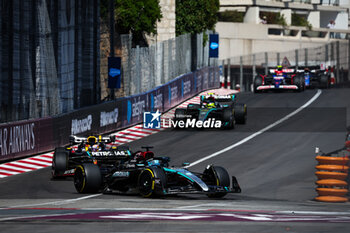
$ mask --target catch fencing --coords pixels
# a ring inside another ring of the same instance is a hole
[[[350,83],[350,75],[349,71],[350,63],[349,46],[350,40],[337,40],[326,44],[325,45],[312,48],[308,48],[298,49],[286,52],[271,52],[259,53],[243,56],[234,57],[220,61],[219,64],[224,67],[223,72],[225,83],[229,83],[230,87],[234,88],[236,84],[240,84],[241,88],[241,91],[250,91],[255,77],[259,74],[268,74],[268,70],[279,65],[294,67],[314,66],[324,64],[326,68],[330,68],[334,73],[336,81],[336,85],[342,85]]]
[[[5,122],[50,116],[71,111],[78,108],[98,103],[100,99],[99,74],[99,0],[76,1],[68,0],[0,0],[0,7],[0,122]]]
[[[140,47],[132,48],[132,39],[131,35],[121,35],[122,67],[122,92],[121,96],[128,96],[141,93],[147,91],[164,84],[179,76],[195,70],[198,70],[209,65],[209,42],[203,43],[203,33],[195,35],[193,39],[190,34],[182,35],[172,39],[152,44],[148,47]],[[101,69],[102,75],[106,73],[106,69],[102,70]]]

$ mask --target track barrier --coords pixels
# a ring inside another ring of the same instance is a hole
[[[346,197],[348,190],[348,184],[346,180],[348,178],[349,164],[349,160],[348,156],[335,157],[331,156],[316,155],[316,160],[318,161],[318,165],[316,167],[317,171],[315,173],[318,179],[316,182],[317,186],[316,190],[319,196],[314,199],[322,202],[347,202],[349,197]]]

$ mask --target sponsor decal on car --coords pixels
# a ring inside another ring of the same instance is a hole
[[[129,177],[130,173],[129,172],[117,171],[114,173],[113,173],[112,177]]]

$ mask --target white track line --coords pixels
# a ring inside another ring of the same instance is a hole
[[[196,161],[192,162],[190,165],[186,166],[187,168],[198,164],[202,162],[217,156],[234,148],[250,140],[267,131],[281,123],[287,120],[301,111],[307,107],[312,103],[321,95],[322,91],[319,89],[315,95],[307,102],[303,105],[291,113],[270,125],[251,135],[234,144],[216,152]]]
[[[14,206],[8,207],[9,208],[16,208],[31,207],[36,206],[53,205],[60,205],[69,204],[78,201],[87,199],[92,198],[103,195],[102,193],[98,193],[100,194],[95,194],[82,197],[73,199],[69,199],[60,201],[49,202],[36,204],[30,204]]]

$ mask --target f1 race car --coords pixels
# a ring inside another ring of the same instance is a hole
[[[115,136],[107,137],[98,136],[80,137],[75,136],[71,135],[69,139],[71,144],[71,146],[65,147],[60,147],[56,148],[54,154],[52,162],[52,178],[56,178],[61,177],[70,176],[74,175],[74,171],[75,167],[84,163],[99,164],[107,164],[114,163],[119,157],[119,155],[123,154],[130,153],[127,147],[117,147],[109,146],[109,149],[107,143],[115,142]],[[77,146],[73,146],[75,144],[80,144]]]
[[[321,71],[320,66],[311,66],[307,67],[299,67],[297,71],[295,72],[303,76],[305,81],[305,86],[306,88],[313,87],[328,88],[331,84],[331,74],[330,70],[326,69],[327,70],[322,70]]]
[[[221,122],[219,127],[230,128],[234,128],[235,123],[241,124],[245,124],[247,120],[247,108],[246,104],[236,103],[237,96],[233,94],[231,95],[216,95],[212,93],[207,93],[209,94],[200,96],[200,104],[190,104],[185,108],[179,108],[175,110],[175,114],[174,121],[187,121],[188,125],[190,125],[191,121],[193,122],[197,121],[202,122],[213,120]]]
[[[278,89],[282,90],[286,89],[298,91],[300,92],[305,90],[305,83],[304,78],[302,75],[295,73],[295,69],[284,69],[280,66],[276,69],[271,69],[269,70],[270,74],[266,75],[259,75],[255,77],[253,86],[254,88],[254,92],[257,93],[266,90],[278,90]]]
[[[206,194],[210,197],[222,197],[229,193],[238,193],[242,191],[234,175],[232,178],[232,188],[228,172],[224,168],[217,166],[209,165],[204,169],[203,173],[198,173],[192,172],[183,167],[169,167],[170,157],[154,157],[154,153],[149,150],[151,147],[141,147],[146,150],[130,154],[119,155],[115,163],[106,166],[90,163],[84,163],[76,167],[74,178],[74,186],[79,193],[92,193],[101,192],[109,193],[115,191],[122,193],[132,193],[136,192],[140,194],[144,197],[158,196],[162,196],[171,194],[198,193]]]

